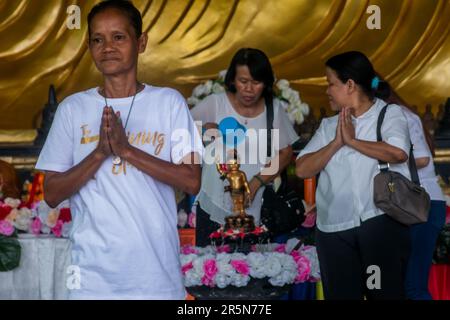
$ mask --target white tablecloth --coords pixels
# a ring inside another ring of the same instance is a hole
[[[69,239],[57,238],[52,236],[42,235],[38,237],[27,234],[19,235],[19,241],[22,248],[21,261],[19,267],[9,272],[0,272],[0,299],[66,299],[68,295],[68,290],[66,284],[67,279],[70,275],[66,273],[71,260],[71,256],[70,252],[71,246]]]

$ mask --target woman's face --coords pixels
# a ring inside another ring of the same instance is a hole
[[[112,76],[134,72],[137,65],[138,54],[145,50],[146,42],[146,38],[144,34],[137,40],[135,31],[128,18],[117,9],[110,8],[94,16],[91,22],[90,29],[91,31],[89,45],[90,51],[97,68],[104,76]]]
[[[248,66],[244,65],[238,65],[236,68],[236,75],[234,80],[234,84],[236,89],[235,95],[238,101],[243,105],[249,107],[253,106],[258,103],[262,96],[264,89],[264,83],[261,81],[254,80],[251,75]]]
[[[327,88],[326,93],[329,99],[331,109],[335,111],[339,111],[348,104],[349,95],[348,94],[348,86],[340,80],[337,76],[336,72],[327,66],[326,71],[326,76],[328,84]]]

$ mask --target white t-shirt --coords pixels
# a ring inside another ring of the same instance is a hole
[[[240,124],[246,128],[245,142],[237,148],[240,165],[240,170],[244,171],[249,182],[268,162],[267,155],[267,127],[266,110],[252,118],[242,116],[235,111],[225,93],[209,95],[190,111],[195,121],[201,121],[203,125],[210,122],[219,124],[225,117],[234,117]],[[220,180],[220,176],[214,165],[204,165],[202,172],[202,184],[200,192],[197,198],[201,206],[210,216],[213,221],[223,224],[225,216],[232,214],[232,201],[229,193],[224,193],[223,189],[227,182]],[[292,144],[299,138],[279,101],[275,99],[273,105],[274,115],[273,128],[277,133],[272,135],[273,158],[278,151]],[[247,214],[254,216],[256,225],[259,224],[262,199],[264,188],[259,188],[250,207],[246,209]],[[205,156],[211,154],[210,149],[214,147],[218,150],[222,150],[221,143],[222,139],[217,139],[214,144],[209,144],[205,150]],[[252,139],[254,133],[257,139]]]
[[[322,232],[334,232],[347,230],[359,226],[361,222],[384,213],[376,207],[373,200],[373,178],[379,173],[378,161],[363,154],[348,146],[343,146],[335,153],[320,174],[316,192],[317,226]],[[383,141],[402,150],[409,155],[410,143],[407,122],[399,105],[389,105],[381,129],[381,133]],[[376,129],[379,112],[386,104],[383,100],[377,99],[370,109],[360,116],[352,119],[355,129],[355,135],[357,139],[368,141],[377,141],[376,134]],[[329,144],[335,138],[338,121],[338,115],[322,119],[320,126],[308,144],[299,154],[297,159],[308,153],[315,152]],[[406,177],[410,178],[407,162],[399,164],[390,164],[390,170],[399,172]]]
[[[421,185],[423,186],[430,196],[431,200],[436,200],[445,201],[443,193],[438,183],[431,152],[425,138],[421,120],[418,115],[415,114],[405,107],[402,107],[408,123],[409,132],[413,146],[413,153],[415,158],[428,157],[430,160],[427,166],[418,170],[418,174]]]
[[[184,299],[185,295],[179,259],[179,240],[177,230],[177,210],[173,188],[151,177],[124,161],[118,166],[112,165],[112,157],[108,157],[93,178],[71,197],[70,201],[73,218],[73,225],[70,236],[72,241],[72,264],[81,268],[80,289],[70,291],[70,299]],[[168,162],[179,163],[184,156],[193,151],[202,156],[203,149],[201,140],[183,97],[175,90],[146,85],[136,96],[126,129],[131,144],[151,155]],[[80,162],[96,148],[103,109],[106,103],[96,87],[67,97],[58,108],[50,131],[35,168],[42,170],[65,172]],[[108,99],[108,105],[120,112],[124,125],[130,108],[132,97]],[[186,129],[192,138],[180,144],[177,136],[173,135],[175,129]]]

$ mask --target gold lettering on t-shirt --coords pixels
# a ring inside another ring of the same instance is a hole
[[[159,155],[160,152],[164,146],[165,142],[165,134],[159,134],[157,139],[158,143],[155,149],[155,155]]]
[[[82,131],[82,137],[80,143],[81,144],[87,144],[98,141],[99,139],[99,135],[92,136],[88,136],[91,134],[91,130],[88,129],[88,125],[86,124],[80,127]]]
[[[114,175],[118,175],[122,173],[125,175],[126,175],[126,171],[127,163],[125,160],[121,160],[123,161],[118,165],[113,164],[112,167],[112,172]]]
[[[148,144],[155,146],[154,155],[159,155],[159,154],[164,146],[165,142],[165,134],[163,133],[158,133],[158,131],[153,132],[149,131],[140,131],[142,132],[134,133],[128,133],[128,140],[131,145],[137,146],[141,145],[142,146]]]

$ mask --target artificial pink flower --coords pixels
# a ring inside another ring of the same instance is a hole
[[[42,223],[39,217],[36,217],[33,221],[31,225],[31,230],[34,235],[36,235],[40,234],[42,226]]]
[[[213,259],[209,259],[205,261],[203,266],[204,276],[202,279],[202,282],[206,285],[210,285],[208,286],[214,285],[214,278],[215,276],[218,272],[218,268],[215,260]],[[203,278],[205,278],[205,283],[203,279]]]
[[[12,224],[9,221],[5,220],[0,220],[0,233],[1,235],[10,236],[14,233],[14,228]]]
[[[196,214],[195,212],[191,212],[188,217],[188,223],[189,227],[194,228],[196,227]]]
[[[298,273],[296,278],[295,279],[295,283],[301,283],[306,281],[310,278],[311,268],[309,260],[304,256],[300,256],[296,262],[297,264],[297,269]]]
[[[296,263],[297,263],[297,262],[301,256],[301,255],[298,251],[294,250],[289,254],[293,257],[293,258]]]
[[[285,253],[286,251],[286,244],[279,244],[279,245],[275,247],[274,252]]]
[[[193,263],[192,261],[182,266],[182,272],[184,276],[189,270],[193,268]]]
[[[62,220],[58,220],[55,225],[51,230],[56,237],[61,237],[62,233],[63,224],[64,224]]]
[[[217,247],[217,252],[220,253],[228,253],[232,250],[231,249],[229,245],[224,245]]]
[[[302,222],[302,226],[306,228],[310,228],[314,227],[314,226],[316,222],[316,214],[315,212],[311,212],[307,214],[305,219],[303,223]]]
[[[205,276],[203,276],[201,280],[202,284],[210,287],[214,287],[215,284],[213,279],[211,279]]]
[[[189,245],[185,245],[181,247],[181,253],[185,255],[192,254],[198,254],[198,252],[193,246]]]
[[[232,265],[232,266],[236,271],[237,272],[246,276],[249,275],[250,271],[249,265],[248,265],[246,261],[242,260],[232,260],[230,264]]]

